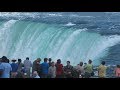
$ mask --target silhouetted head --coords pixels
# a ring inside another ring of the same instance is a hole
[[[92,62],[93,61],[89,59],[88,63],[91,64]]]
[[[83,62],[80,62],[80,66],[83,66]]]
[[[41,58],[37,58],[37,62],[40,62],[41,60]]]
[[[53,59],[49,58],[49,62],[53,61],[51,60]]]
[[[44,58],[44,62],[47,62],[48,60],[48,58]]]
[[[2,57],[2,62],[7,62],[7,57],[5,56]]]
[[[51,66],[53,66],[54,68],[55,64],[54,61],[53,63],[52,61]]]
[[[15,58],[14,60],[13,58],[12,62],[16,62]]]
[[[29,60],[29,57],[27,57],[26,60]]]
[[[120,68],[120,65],[117,65],[117,68]]]
[[[60,58],[59,60],[58,58],[57,63],[60,64],[61,62]]]
[[[105,61],[102,61],[101,64],[104,65],[105,65]]]
[[[36,77],[38,74],[38,72],[36,71],[33,72],[33,77]]]
[[[18,62],[21,62],[23,60],[19,59],[18,58]]]
[[[70,61],[67,61],[67,65],[70,65]]]

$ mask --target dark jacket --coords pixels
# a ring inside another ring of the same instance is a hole
[[[32,72],[37,71],[39,73],[41,73],[41,65],[37,63],[36,59],[33,63]]]

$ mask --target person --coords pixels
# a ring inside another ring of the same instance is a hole
[[[33,78],[40,78],[36,70],[35,72],[34,70],[33,74]]]
[[[2,63],[2,58],[0,58],[0,78],[2,76],[4,68],[1,63]]]
[[[47,78],[48,77],[48,73],[49,65],[48,62],[47,64],[48,58],[44,58],[44,62],[41,64],[42,76],[41,78]]]
[[[24,67],[26,72],[28,76],[29,78],[30,76],[30,70],[32,66],[32,64],[30,60],[29,61],[29,57],[27,57],[25,61],[24,59]]]
[[[2,62],[2,58],[0,58],[0,64]]]
[[[3,56],[2,59],[0,66],[0,67],[2,71],[1,77],[0,78],[10,78],[10,72],[12,71],[12,67],[11,66],[8,62],[8,60],[6,56]]]
[[[21,71],[22,77],[28,77],[27,73],[24,67],[25,66],[22,66],[22,70]]]
[[[23,65],[20,71],[17,73],[16,78],[27,78],[28,77],[24,67],[24,65]]]
[[[86,78],[90,78],[92,76],[93,70],[92,60],[89,60],[87,65],[84,67],[85,73],[84,77]]]
[[[115,67],[115,77],[119,78],[120,76],[120,65],[117,65],[116,69]]]
[[[106,76],[106,71],[107,67],[105,65],[105,61],[102,61],[100,66],[98,68],[98,74],[99,78],[105,78]]]
[[[50,57],[49,59],[49,67],[50,67],[52,63],[52,59]]]
[[[66,78],[72,78],[73,66],[70,65],[70,61],[67,61],[67,65],[62,69],[64,69],[64,73]]]
[[[56,65],[55,64],[56,68],[56,78],[63,78],[63,64],[61,64],[61,60],[59,59],[58,58]]]
[[[13,59],[11,65],[12,69],[11,74],[11,78],[15,78],[17,74],[18,66],[15,62],[17,61]]]
[[[77,76],[76,78],[79,78],[80,72],[80,64],[77,64],[77,66],[75,66],[75,69]]]
[[[49,68],[48,72],[50,76],[50,78],[55,78],[56,76],[56,69],[55,64],[56,63],[52,62],[50,67]]]
[[[17,72],[17,74],[15,78],[23,78],[23,76],[21,72]]]
[[[23,78],[31,78],[26,74],[28,73],[24,73],[23,76]]]
[[[17,72],[21,72],[22,68],[24,64],[23,64],[21,59],[18,59],[17,66],[18,64],[18,68]]]
[[[37,71],[38,74],[41,78],[41,67],[40,63],[41,59],[40,58],[36,58],[38,59],[34,61],[33,64],[32,69],[32,73],[35,71]]]
[[[77,65],[76,69],[78,73],[78,78],[80,75],[80,78],[83,78],[84,76],[85,70],[84,72],[83,62],[79,62],[81,63]]]

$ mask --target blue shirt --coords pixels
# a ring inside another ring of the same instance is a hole
[[[46,62],[45,62],[41,64],[42,74],[48,74],[49,64]]]
[[[3,69],[3,73],[1,77],[2,78],[10,78],[10,72],[12,69],[10,64],[8,63],[1,63],[0,68]]]
[[[11,72],[17,72],[18,68],[18,65],[15,63],[13,63],[11,64],[12,70]]]

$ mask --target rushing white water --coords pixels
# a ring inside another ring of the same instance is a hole
[[[30,58],[32,61],[39,57],[43,59],[43,58],[47,57],[49,58],[50,57],[55,61],[60,58],[62,61],[64,65],[68,59],[69,60],[71,61],[71,64],[75,65],[79,63],[81,61],[87,62],[90,59],[92,59],[94,64],[99,64],[99,59],[105,56],[106,56],[109,50],[109,47],[113,46],[118,43],[120,42],[120,36],[116,35],[108,36],[101,36],[100,34],[96,33],[92,33],[87,31],[87,29],[82,29],[68,28],[60,26],[53,24],[49,24],[40,23],[36,22],[26,21],[8,20],[10,21],[6,21],[0,22],[0,51],[0,56],[6,55],[7,57],[11,59],[15,58],[16,59],[21,58],[23,61],[26,57],[30,57]]]
[[[73,26],[77,24],[74,24],[70,22],[67,24],[63,26]]]

